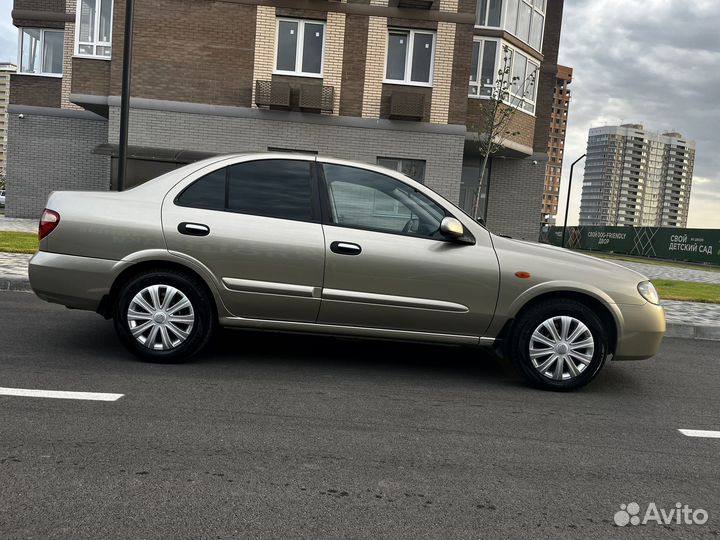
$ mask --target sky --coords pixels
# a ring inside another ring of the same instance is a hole
[[[638,123],[652,131],[677,131],[698,144],[690,204],[688,227],[720,228],[720,103],[716,102],[720,95],[720,0],[565,0],[559,63],[574,68],[565,148],[558,224],[563,221],[570,164],[585,153],[588,128],[623,123]],[[568,223],[576,224],[578,218],[584,161],[575,166]]]
[[[720,97],[720,0],[565,0],[559,63],[574,68],[574,79],[570,87],[572,94],[568,122],[558,223],[564,219],[570,163],[585,152],[589,127],[641,122],[650,131],[677,131],[697,143],[697,148],[688,227],[720,228],[720,103],[715,99]],[[12,0],[0,0],[0,61],[16,61],[17,33],[11,22]],[[568,224],[577,224],[584,163],[580,162],[575,169]]]

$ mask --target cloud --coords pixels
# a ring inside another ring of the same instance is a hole
[[[644,124],[646,129],[658,131],[678,131],[697,144],[694,187],[691,195],[690,220],[693,226],[720,227],[720,205],[713,211],[708,209],[715,194],[720,195],[720,152],[716,152],[718,135],[715,97],[720,87],[720,34],[717,30],[717,22],[720,18],[720,3],[715,0],[606,0],[602,2],[587,0],[566,0],[559,62],[575,68],[565,150],[566,161],[561,198],[565,201],[570,162],[584,153],[589,127],[631,122]],[[571,198],[569,223],[577,223],[582,180],[582,164],[576,167]],[[564,218],[564,202],[558,219]]]
[[[17,29],[12,25],[11,12],[13,3],[12,0],[0,0],[0,62],[5,62],[9,61],[14,63],[17,59],[17,46],[18,34]]]

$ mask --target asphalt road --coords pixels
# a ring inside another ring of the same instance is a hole
[[[97,316],[43,303],[28,293],[0,292],[0,387],[121,393],[119,401],[103,402],[0,396],[0,538],[224,538],[228,537],[477,538],[509,537],[558,538],[717,538],[720,534],[720,439],[691,438],[678,433],[679,428],[720,430],[720,355],[717,342],[666,340],[661,354],[652,361],[610,364],[588,388],[572,394],[557,394],[528,389],[503,362],[466,349],[227,331],[195,363],[173,367],[136,362],[120,347],[110,323]],[[707,525],[614,526],[613,517],[623,502],[672,509],[677,501],[709,512]]]

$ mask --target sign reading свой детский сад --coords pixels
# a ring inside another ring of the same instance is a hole
[[[708,229],[692,229],[645,227],[624,227],[585,226],[581,227],[569,227],[566,236],[566,247],[574,249],[584,249],[666,259],[674,259],[720,265],[720,230]],[[562,227],[551,227],[549,234],[549,242],[554,245],[561,245]]]

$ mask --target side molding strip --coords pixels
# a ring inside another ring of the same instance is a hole
[[[404,307],[451,312],[464,313],[469,311],[467,306],[461,304],[450,302],[431,299],[399,296],[353,291],[330,289],[326,288],[322,290],[322,298],[328,300],[352,302],[380,305],[384,305],[394,307]]]
[[[268,294],[314,298],[320,298],[320,287],[307,286],[283,283],[231,278],[222,277],[222,281],[227,289],[240,292],[248,292]]]

